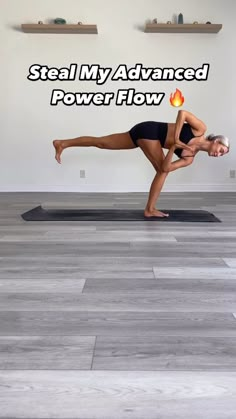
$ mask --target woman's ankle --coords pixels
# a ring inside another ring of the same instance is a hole
[[[152,205],[148,205],[144,208],[146,209],[144,210],[149,212],[154,210],[155,208],[156,207]]]
[[[60,145],[64,150],[67,146],[67,144],[65,140],[61,140]]]

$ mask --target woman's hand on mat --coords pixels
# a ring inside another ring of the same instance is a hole
[[[165,213],[158,210],[154,208],[154,209],[151,210],[145,209],[144,214],[145,217],[167,217],[170,215],[167,213]]]

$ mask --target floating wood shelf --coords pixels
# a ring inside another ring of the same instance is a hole
[[[97,25],[92,24],[88,25],[82,24],[72,24],[74,25],[68,24],[22,24],[21,26],[23,31],[29,33],[53,33],[74,34],[98,34]]]
[[[152,23],[151,24],[147,24],[146,23],[145,32],[152,33],[205,33],[217,33],[221,30],[222,26],[222,24],[160,24]]]

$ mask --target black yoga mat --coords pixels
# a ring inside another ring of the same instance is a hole
[[[169,217],[145,217],[143,213],[144,209],[63,209],[49,209],[47,210],[39,206],[21,215],[24,220],[29,221],[147,221],[151,222],[156,221],[171,222],[169,221],[192,222],[222,222],[212,214],[207,211],[201,210],[160,210],[169,213]]]

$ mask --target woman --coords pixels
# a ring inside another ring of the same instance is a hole
[[[113,150],[130,149],[140,147],[157,172],[150,187],[149,195],[144,214],[147,217],[166,217],[170,214],[161,212],[154,207],[159,196],[168,173],[177,169],[188,166],[192,163],[196,154],[200,151],[205,151],[210,156],[216,157],[221,156],[229,152],[229,139],[220,135],[211,135],[205,136],[206,128],[205,124],[188,111],[179,110],[175,123],[170,123],[149,121],[140,123],[134,126],[130,131],[99,137],[84,136],[72,139],[64,140],[54,140],[53,144],[56,150],[56,160],[61,163],[60,157],[63,150],[68,147],[79,146],[87,147],[92,146],[100,148]],[[180,158],[172,163],[173,152]],[[163,149],[164,148],[169,150],[165,157]]]

